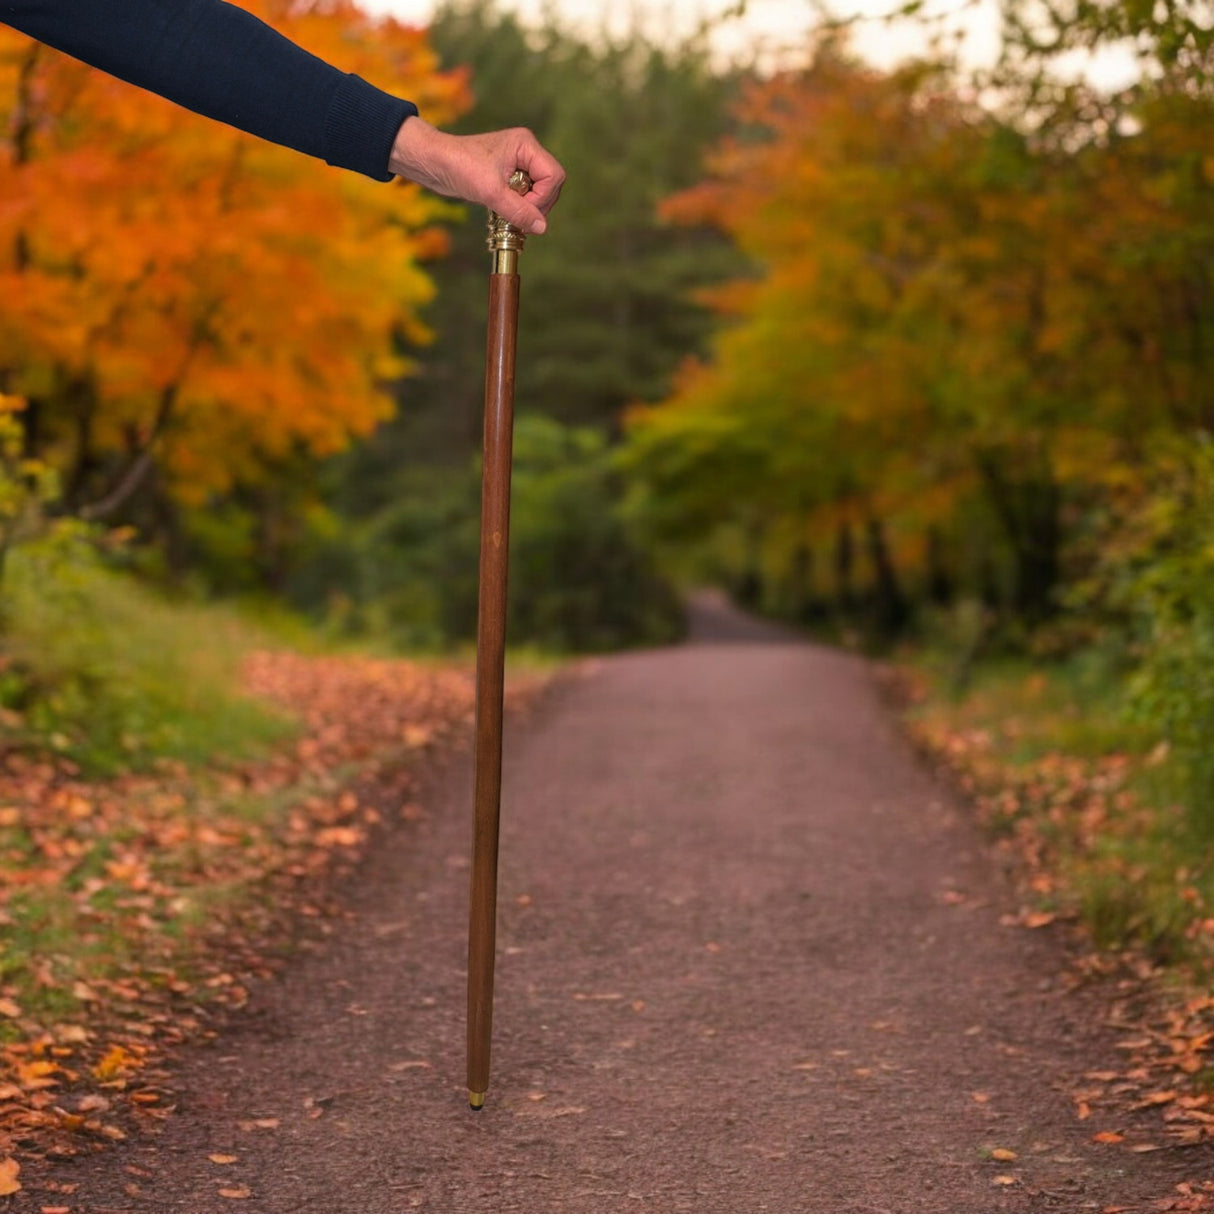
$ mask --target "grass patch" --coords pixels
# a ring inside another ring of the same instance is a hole
[[[1155,730],[1127,710],[1127,676],[1116,662],[1095,651],[1050,664],[1010,658],[975,664],[960,687],[949,676],[949,660],[933,653],[921,654],[908,665],[914,689],[905,719],[918,742],[956,774],[997,844],[1016,855],[1033,909],[1076,916],[1086,927],[1096,948],[1109,951],[1139,950],[1157,964],[1186,963],[1208,973],[1214,954],[1214,883],[1209,842],[1195,826],[1193,816],[1171,796],[1178,784],[1173,758]]]
[[[246,759],[291,732],[288,716],[240,692],[239,670],[243,658],[262,636],[236,614],[215,607],[170,603],[124,574],[108,569],[84,541],[60,538],[25,545],[9,555],[1,598],[3,631],[0,640],[0,701],[5,748],[43,749],[71,759],[93,774],[143,768],[162,758],[195,763],[220,755]]]

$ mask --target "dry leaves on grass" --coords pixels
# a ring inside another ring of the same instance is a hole
[[[955,715],[942,709],[906,723],[918,747],[950,772],[1017,871],[1026,902],[1017,915],[1004,917],[1004,925],[1033,930],[1076,919],[1075,896],[1064,875],[1084,864],[1116,885],[1134,884],[1129,862],[1108,856],[1107,839],[1144,839],[1153,828],[1154,814],[1127,789],[1132,761],[1122,753],[1090,758],[1048,753],[1034,762],[1012,764],[991,729],[961,728]],[[1125,1067],[1087,1080],[1073,1095],[1077,1116],[1086,1121],[1097,1107],[1104,1112],[1158,1110],[1170,1146],[1214,1140],[1214,1096],[1208,1079],[1214,1072],[1214,1000],[1203,994],[1183,997],[1184,971],[1174,966],[1169,984],[1160,983],[1161,970],[1142,953],[1126,949],[1117,953],[1089,953],[1077,962],[1075,985],[1096,978],[1108,979],[1120,999],[1113,1013],[1124,1035]],[[1177,888],[1189,911],[1188,940],[1198,955],[1214,955],[1214,916],[1182,872],[1176,873]]]
[[[249,659],[245,674],[248,690],[289,710],[301,720],[298,736],[258,761],[191,769],[167,762],[152,771],[90,781],[64,759],[11,752],[0,756],[0,943],[6,962],[0,990],[0,1159],[14,1149],[71,1151],[119,1137],[126,1127],[167,1116],[174,1105],[155,1061],[162,1047],[197,1034],[211,1006],[241,1006],[251,977],[270,975],[274,939],[290,916],[324,917],[327,883],[356,860],[383,812],[416,819],[408,768],[424,748],[440,747],[466,732],[473,715],[473,682],[469,670],[398,661],[261,652]],[[510,689],[511,706],[526,705],[543,683],[537,676]],[[110,1114],[90,1102],[100,1097],[116,1105]]]

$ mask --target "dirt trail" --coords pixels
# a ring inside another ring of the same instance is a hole
[[[1076,1121],[1069,1092],[1116,1055],[1087,995],[1062,992],[1057,939],[998,925],[1012,895],[965,816],[910,757],[875,696],[864,664],[703,603],[692,645],[610,658],[563,684],[536,717],[507,739],[494,1079],[485,1112],[469,1112],[463,1087],[463,1015],[470,779],[461,758],[429,793],[426,819],[390,831],[362,871],[349,917],[317,954],[300,957],[214,1045],[187,1054],[177,1068],[180,1111],[160,1136],[57,1166],[56,1179],[80,1185],[70,1198],[27,1188],[12,1210],[68,1205],[73,1214],[123,1210],[395,1214],[412,1209],[531,1214],[758,1214],[949,1214],[1132,1207],[1169,1192],[1181,1159],[1091,1142],[1096,1130],[1135,1128]],[[1014,1162],[983,1158],[992,1146],[1018,1153]]]

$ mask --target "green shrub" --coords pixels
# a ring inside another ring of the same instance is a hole
[[[1135,580],[1134,590],[1143,617],[1144,656],[1132,684],[1133,711],[1156,727],[1173,752],[1172,770],[1179,772],[1178,796],[1186,803],[1193,825],[1205,836],[1214,835],[1214,448],[1206,443],[1192,453],[1191,464],[1169,492],[1154,503],[1161,540]]]
[[[216,609],[167,603],[127,575],[112,570],[83,526],[62,521],[9,553],[0,598],[0,704],[7,743],[48,748],[72,757],[88,769],[101,772],[142,765],[163,757],[198,760],[222,753],[242,755],[288,729],[284,721],[237,691],[239,661],[254,639],[237,618]]]
[[[545,417],[523,416],[516,425],[514,443],[508,636],[513,645],[532,645],[561,652],[602,650],[677,640],[684,626],[681,603],[633,537],[622,513],[605,440],[595,430],[567,428]],[[470,642],[476,635],[478,573],[480,461],[462,470],[412,469],[404,480],[398,500],[349,532],[318,546],[294,574],[291,590],[295,604],[320,614],[342,632],[382,637],[404,649],[442,647]]]

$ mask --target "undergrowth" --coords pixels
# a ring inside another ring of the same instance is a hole
[[[86,772],[101,773],[143,768],[158,760],[203,761],[219,754],[244,759],[291,730],[285,716],[239,690],[239,663],[260,638],[258,631],[231,612],[204,604],[172,603],[107,564],[89,536],[66,525],[9,552],[0,594],[0,737],[6,750],[42,750],[76,761]]]
[[[1194,815],[1176,793],[1184,787],[1173,751],[1147,717],[1129,710],[1126,675],[1118,662],[1092,650],[1049,663],[1009,658],[976,663],[959,685],[946,658],[929,650],[903,667],[910,687],[906,717],[915,741],[952,771],[973,800],[984,825],[1003,849],[1013,852],[1038,916],[1073,916],[1084,924],[1095,947],[1106,951],[1141,950],[1156,964],[1184,963],[1208,983],[1214,951],[1214,869],[1204,815]]]

